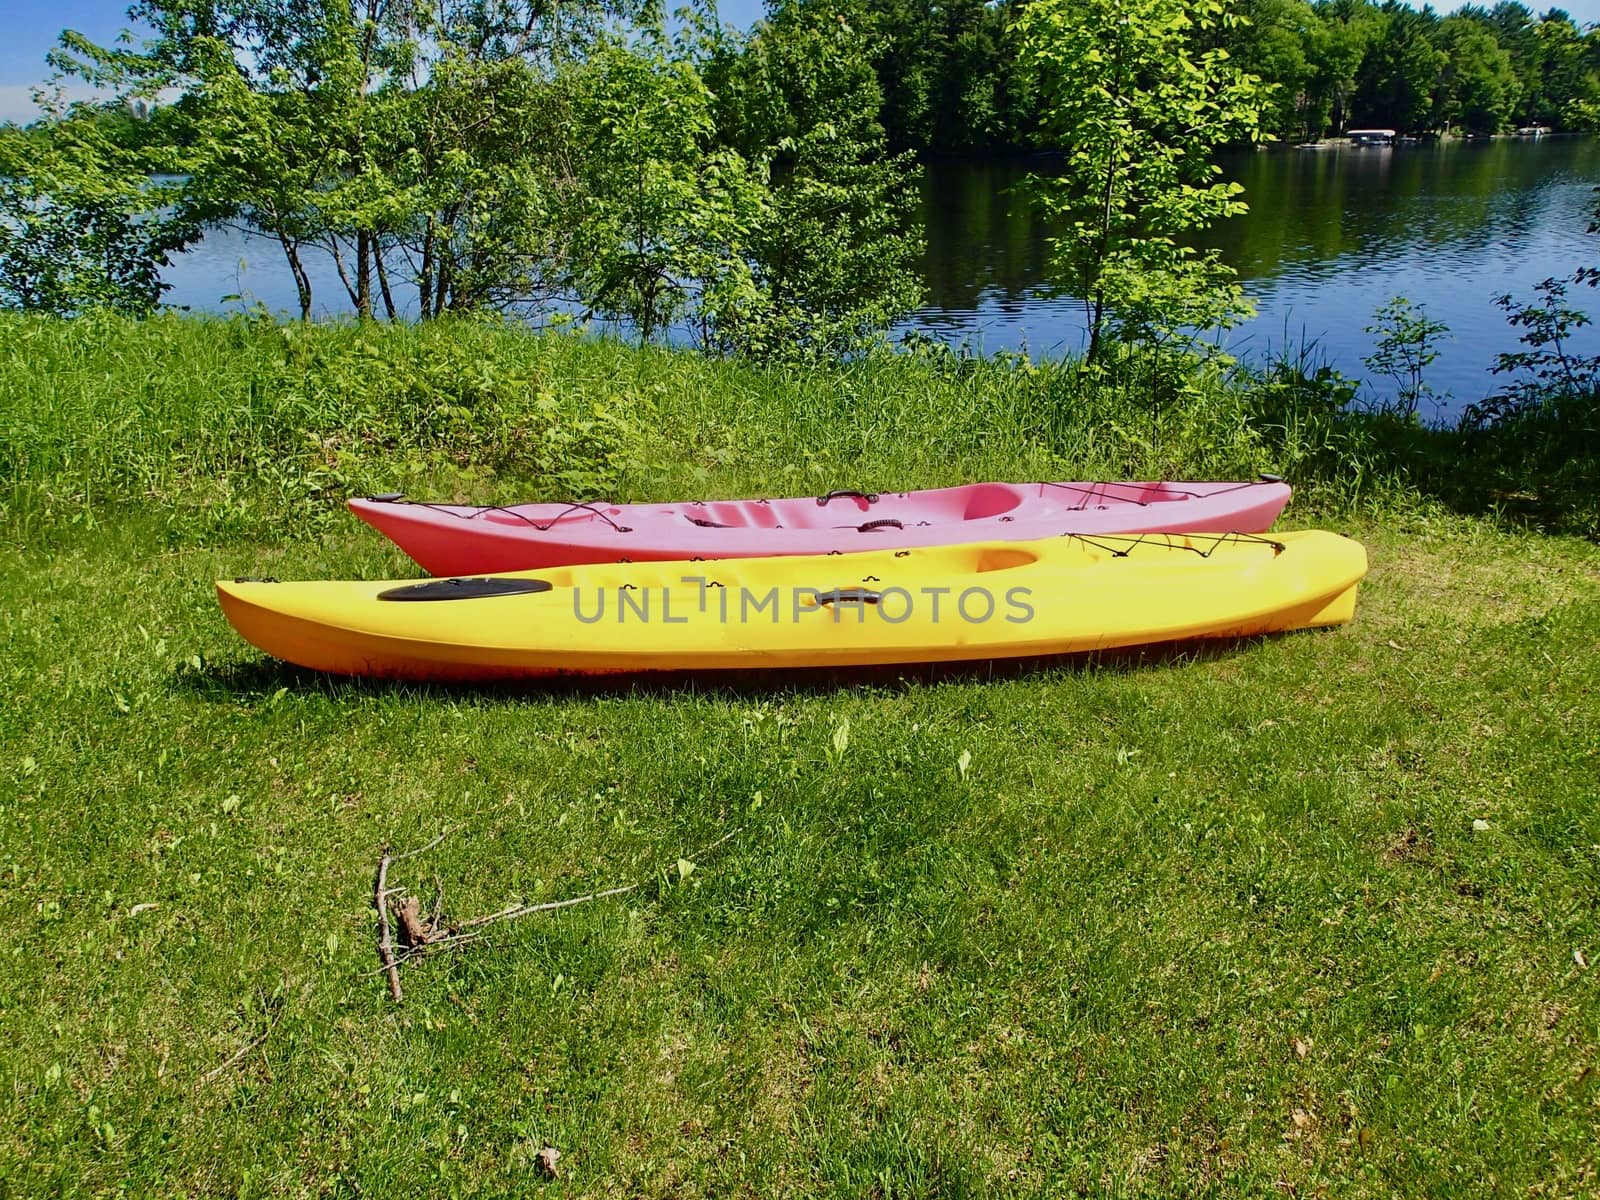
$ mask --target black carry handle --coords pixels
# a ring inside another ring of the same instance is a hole
[[[817,498],[817,505],[826,506],[830,501],[840,498],[855,498],[860,499],[869,504],[876,503],[879,499],[878,494],[849,489],[834,490]]]
[[[1285,477],[1281,475],[1270,473],[1262,472],[1258,476],[1259,481],[1265,483],[1285,483]]]
[[[891,518],[884,518],[863,523],[857,527],[858,532],[870,532],[877,529],[890,528],[901,530],[905,527],[901,521]]]
[[[839,603],[879,603],[882,593],[863,588],[837,588],[830,592],[815,593],[814,599],[818,606]]]

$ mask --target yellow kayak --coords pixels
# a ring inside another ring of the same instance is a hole
[[[790,667],[838,667],[1048,655],[1202,637],[1233,637],[1343,623],[1350,618],[1367,564],[1363,546],[1330,532],[1276,534],[1100,535],[837,555],[588,565],[488,576],[408,582],[327,582],[219,581],[221,607],[236,630],[259,649],[294,664],[342,674],[438,681],[468,681],[556,675]]]

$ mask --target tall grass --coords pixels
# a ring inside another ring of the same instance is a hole
[[[1244,395],[1213,380],[1208,405],[1167,430],[1151,429],[1148,416],[1110,393],[1083,393],[1066,367],[962,360],[946,355],[879,355],[823,370],[771,369],[664,350],[486,324],[442,323],[425,326],[290,325],[166,316],[141,322],[101,317],[74,321],[0,317],[0,503],[11,522],[152,502],[207,519],[286,517],[301,525],[348,491],[429,488],[486,498],[601,494],[638,499],[748,488],[777,477],[802,492],[832,486],[915,487],[986,477],[1239,474],[1273,466],[1260,438],[1244,421]]]
[[[270,529],[275,534],[320,534],[349,493],[393,491],[479,501],[575,497],[646,500],[698,495],[820,491],[838,487],[915,488],[988,478],[1230,478],[1279,471],[1320,508],[1396,509],[1426,494],[1471,512],[1497,508],[1535,467],[1512,429],[1438,430],[1353,406],[1354,384],[1300,356],[1254,370],[1190,360],[1158,374],[1131,360],[1091,377],[1077,363],[967,358],[937,347],[882,353],[810,370],[711,359],[685,352],[488,323],[283,325],[256,319],[88,317],[70,321],[0,314],[0,519],[14,537],[33,535],[62,519],[93,519],[117,506],[155,507],[182,538]],[[1539,491],[1522,515],[1556,526],[1600,528],[1600,498],[1574,487]],[[1593,458],[1561,478],[1592,478]]]

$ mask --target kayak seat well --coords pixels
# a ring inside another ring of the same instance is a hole
[[[989,547],[981,550],[973,567],[973,573],[983,574],[1033,566],[1039,561],[1039,556],[1036,552],[1018,547]]]
[[[776,506],[755,500],[723,501],[692,505],[684,505],[680,510],[683,516],[694,521],[713,521],[719,526],[733,528],[770,529],[786,524]]]
[[[965,492],[965,503],[961,513],[961,520],[978,520],[991,518],[1002,515],[1015,509],[1022,503],[1023,497],[1020,489],[994,484],[979,484],[955,490]]]

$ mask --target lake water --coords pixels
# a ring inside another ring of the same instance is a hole
[[[1427,378],[1436,390],[1449,393],[1445,416],[1497,387],[1488,370],[1498,352],[1515,348],[1517,337],[1491,299],[1503,291],[1526,296],[1537,281],[1600,262],[1600,236],[1586,233],[1600,172],[1600,139],[1557,138],[1540,140],[1506,139],[1387,149],[1266,150],[1229,157],[1224,170],[1245,186],[1250,212],[1210,232],[1207,238],[1240,273],[1259,310],[1256,319],[1226,335],[1229,349],[1244,355],[1264,354],[1288,342],[1314,341],[1328,362],[1358,377],[1374,340],[1365,330],[1374,309],[1396,294],[1407,296],[1452,330]],[[1082,306],[1049,290],[1044,277],[1051,230],[1014,195],[1027,164],[942,162],[930,165],[925,186],[927,303],[900,325],[984,352],[1024,349],[1038,357],[1076,349],[1083,344]],[[222,230],[179,258],[168,272],[168,302],[211,311],[259,301],[276,310],[295,306],[293,285],[276,244]],[[319,316],[350,311],[331,262],[314,256],[309,262]],[[1577,340],[1578,351],[1600,355],[1600,333],[1590,327]],[[1578,286],[1571,299],[1600,313],[1600,293]]]
[[[1536,282],[1600,262],[1600,237],[1586,233],[1600,180],[1600,139],[1557,138],[1460,142],[1387,149],[1271,149],[1225,159],[1225,173],[1243,185],[1251,211],[1212,230],[1204,240],[1239,271],[1259,315],[1225,337],[1230,350],[1246,355],[1266,353],[1286,343],[1314,341],[1326,360],[1353,377],[1367,374],[1361,360],[1373,350],[1372,311],[1395,295],[1404,295],[1452,330],[1426,377],[1436,390],[1451,393],[1447,414],[1489,393],[1500,382],[1487,373],[1498,352],[1515,348],[1517,337],[1492,299],[1503,292],[1527,296]],[[1037,356],[1078,349],[1085,343],[1082,306],[1049,290],[1044,277],[1051,229],[1013,196],[1030,165],[950,163],[931,166],[926,187],[928,301],[904,325],[987,352],[1025,349]],[[1575,286],[1568,298],[1600,315],[1600,292]],[[1592,326],[1577,339],[1577,350],[1600,354],[1600,336]]]

